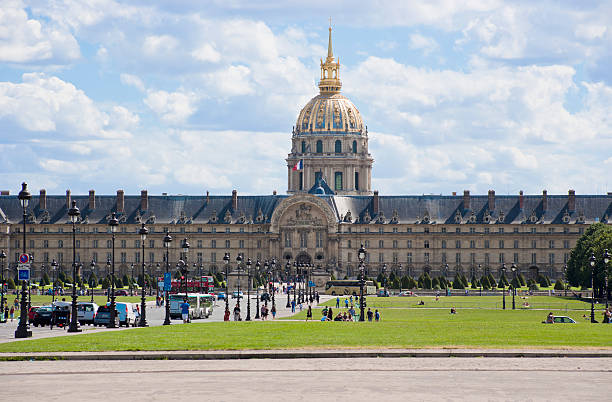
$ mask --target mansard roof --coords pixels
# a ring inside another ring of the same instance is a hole
[[[501,224],[548,224],[609,222],[612,215],[612,195],[576,195],[572,209],[568,195],[524,195],[521,209],[520,196],[498,195],[494,197],[493,208],[489,208],[489,195],[473,195],[469,197],[469,205],[464,205],[464,196],[425,195],[379,196],[339,196],[326,194],[318,196],[328,204],[334,212],[338,222],[366,224]],[[113,195],[95,196],[95,208],[90,209],[88,196],[73,195],[70,199],[75,200],[81,212],[81,223],[106,224],[111,212],[117,212],[121,223],[174,224],[230,224],[269,223],[273,212],[280,202],[290,196],[280,195],[239,196],[233,209],[233,196],[205,196],[173,195],[147,196],[147,210],[141,210],[141,195],[125,195],[123,212],[118,212],[117,197]],[[27,223],[69,223],[65,195],[47,195],[46,200],[46,209],[41,209],[40,196],[33,196],[28,211]],[[17,196],[0,196],[0,223],[22,223],[22,212]]]

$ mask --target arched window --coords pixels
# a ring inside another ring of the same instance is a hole
[[[353,153],[357,153],[357,143],[355,139],[352,144],[352,149]]]
[[[322,153],[323,151],[323,145],[321,140],[318,140],[316,143],[316,153]]]
[[[301,141],[301,152],[304,153],[306,152],[306,145],[305,141]]]
[[[341,141],[340,140],[336,140],[335,143],[335,153],[341,153],[342,151]]]

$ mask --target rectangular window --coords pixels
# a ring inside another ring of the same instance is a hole
[[[554,233],[555,232],[555,228],[551,227],[549,229],[549,233]]]
[[[475,248],[475,242],[474,240],[470,240],[470,248],[473,249]]]
[[[48,248],[49,246],[48,240],[44,240],[43,243],[43,248]]]
[[[455,248],[461,248],[461,242],[462,241],[458,240],[457,239]]]
[[[441,243],[441,247],[442,249],[446,249],[446,240],[442,240]]]
[[[490,232],[490,228],[486,227],[484,229],[484,233],[487,234],[491,233]]]
[[[203,241],[201,240],[197,240],[197,248],[203,248]]]
[[[352,253],[348,252],[350,253],[347,253],[347,262],[352,262]]]
[[[461,253],[456,253],[456,261],[454,262],[458,263],[461,263]]]
[[[149,252],[149,262],[151,262],[151,263],[155,261],[155,254],[153,252]]]
[[[564,263],[567,263],[569,259],[570,254],[568,253],[564,253]]]
[[[106,244],[108,249],[112,248],[112,240],[107,240]]]
[[[536,234],[536,228],[534,227],[531,228],[531,233],[534,234]]]
[[[256,246],[259,250],[262,246],[262,242],[261,240],[257,240],[256,245]]]
[[[392,245],[392,246],[394,249],[398,248],[398,242],[397,240],[393,240]]]
[[[518,263],[519,261],[519,255],[518,253],[514,253],[513,256],[513,261],[514,263]]]
[[[498,229],[499,234],[500,233],[504,233],[504,228],[500,227]]]
[[[63,254],[64,253],[60,252],[57,254],[58,262],[62,263],[60,262],[63,262]]]
[[[134,262],[139,263],[140,261],[140,253],[138,252],[137,251],[134,255]]]
[[[355,184],[355,190],[359,191],[359,173],[357,172],[355,172],[354,182]]]
[[[299,190],[303,190],[303,172],[301,171],[299,172],[298,173],[299,189]]]
[[[98,240],[93,240],[92,243],[92,248],[98,248]]]
[[[202,263],[203,261],[203,256],[202,252],[197,252],[197,261],[198,263]]]
[[[63,248],[63,240],[58,240],[58,248]]]
[[[441,229],[441,233],[446,233],[447,231],[446,227],[442,227]]]
[[[365,240],[365,247],[367,250],[370,246],[369,240]]]
[[[553,265],[555,262],[555,257],[554,253],[550,253],[549,256],[549,264]]]
[[[424,240],[424,248],[427,248],[425,249],[429,248],[429,242],[428,240]]]
[[[225,233],[230,233],[230,228],[228,227],[225,228]]]
[[[44,262],[48,262],[49,260],[49,254],[48,252],[44,252],[43,255],[43,260]],[[94,261],[96,261],[95,259]]]
[[[504,248],[504,240],[499,240],[499,248],[502,249]]]
[[[398,255],[397,253],[393,253],[392,257],[393,259],[393,263],[397,263],[398,261]]]
[[[155,248],[155,240],[149,240],[149,248]]]
[[[408,263],[412,263],[412,252],[408,252],[407,255],[407,261]]]
[[[412,228],[409,227],[406,229],[407,233],[412,233]]]
[[[393,228],[393,233],[398,233],[398,228],[396,227]]]
[[[445,252],[444,252],[442,253],[441,254],[441,261],[444,265],[447,261],[447,256]]]
[[[140,248],[141,244],[140,240],[135,240],[134,243],[134,247],[138,249]]]
[[[555,248],[554,240],[549,240],[549,248],[551,249]]]
[[[379,262],[382,263],[384,262],[384,253],[379,253]]]
[[[215,263],[216,261],[216,254],[215,252],[211,252],[211,262]]]
[[[229,249],[231,244],[230,245],[230,240],[226,240],[225,243],[225,248],[228,249]]]
[[[127,247],[127,243],[126,240],[121,240],[121,248],[125,248]]]
[[[518,240],[514,240],[513,243],[513,247],[516,249],[520,248],[519,247],[519,242]]]
[[[471,264],[475,264],[476,262],[476,254],[474,253],[470,253],[470,260]]]
[[[485,265],[487,265],[488,266],[490,262],[490,257],[489,253],[485,253]]]
[[[459,234],[461,233],[461,228],[459,227],[456,228],[456,233]]]
[[[335,186],[335,190],[342,190],[343,188],[342,172],[335,172],[335,181],[334,179]]]
[[[429,233],[430,230],[429,227],[425,227],[424,229],[424,233]]]
[[[292,247],[291,244],[291,234],[290,232],[286,232],[284,233],[285,243],[285,247],[288,248]]]
[[[516,226],[513,230],[514,233],[519,233],[519,228],[517,227]]]
[[[424,253],[424,261],[425,263],[429,263],[430,259],[430,254],[428,253]]]
[[[323,236],[322,232],[317,231],[316,234],[316,247],[318,248],[322,248],[323,246]]]
[[[35,242],[34,240],[30,240],[29,243],[29,247],[30,249],[34,249],[35,247]]]
[[[532,253],[531,256],[531,262],[532,264],[536,264],[537,260],[537,255],[536,253]]]
[[[127,261],[127,253],[125,252],[121,252],[120,255],[120,259],[121,263],[126,263]]]
[[[469,233],[473,234],[477,232],[476,231],[474,227],[470,227],[469,229]]]
[[[563,248],[568,249],[570,248],[570,241],[568,240],[564,240],[563,243]]]
[[[75,240],[75,248],[80,248],[80,240]]]
[[[490,248],[490,245],[489,240],[484,240],[484,248],[486,249]]]
[[[504,259],[504,253],[500,253],[499,256],[499,263],[503,263],[505,262]]]
[[[408,249],[412,248],[412,240],[407,240],[407,248],[410,248]]]
[[[300,232],[300,247],[305,248],[307,247],[307,240],[308,236],[307,232]]]
[[[382,249],[383,247],[384,249],[384,242],[383,240],[379,240],[379,242],[378,247]]]
[[[532,240],[531,243],[531,248],[536,249],[537,247],[537,242],[536,240]]]
[[[211,240],[211,248],[215,249],[216,247],[216,240]]]

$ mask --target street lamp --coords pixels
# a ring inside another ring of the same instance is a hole
[[[82,330],[79,329],[77,317],[77,304],[76,283],[77,273],[76,250],[76,223],[80,215],[80,210],[76,205],[76,201],[73,199],[71,208],[68,211],[68,215],[70,218],[72,226],[73,254],[72,294],[71,313],[71,320],[69,325],[68,332],[79,332]]]
[[[91,302],[93,303],[94,301],[93,278],[95,267],[96,266],[95,261],[92,260],[90,265],[91,271],[89,278],[89,282],[91,295]]]
[[[184,259],[185,259],[181,272],[185,281],[185,297],[187,298],[188,296],[187,279],[186,275],[188,272],[187,257],[190,246],[186,237],[181,243],[181,247],[184,254]]]
[[[110,256],[107,260],[106,266],[105,275],[106,280],[108,280],[110,271],[111,271],[111,261]],[[108,287],[106,288],[107,298],[107,305],[110,301],[110,287]]]
[[[56,272],[58,267],[58,263],[53,258],[51,265],[53,273],[52,296],[52,302],[53,304],[55,300],[56,282]]]
[[[513,274],[513,280],[514,284],[512,286],[512,309],[515,310],[515,297],[516,291],[515,287],[517,282],[516,277],[517,266],[514,262],[511,266],[511,270]]]
[[[15,338],[24,338],[31,337],[32,333],[29,329],[27,309],[27,294],[26,281],[22,280],[21,299],[21,310],[19,324],[17,329],[15,332]],[[23,212],[23,246],[22,251],[24,255],[26,252],[26,231],[27,209],[31,195],[27,189],[27,185],[24,181],[22,184],[22,189],[18,196]]]
[[[287,262],[285,266],[286,275],[287,289],[287,301],[286,308],[290,308],[291,306],[290,301],[290,297],[289,282],[290,278],[288,277],[290,276],[291,268],[290,260],[291,259],[287,258]]]
[[[272,286],[272,305],[275,309],[275,292],[276,288],[275,283],[276,260],[277,259],[273,258],[271,264],[272,282],[271,280]]]
[[[166,286],[166,282],[164,277],[164,285],[165,307],[165,317],[163,325],[171,325],[170,314],[169,294],[169,290]],[[166,276],[168,276],[169,270],[169,251],[172,240],[172,238],[169,231],[166,231],[166,235],[165,235],[163,240],[164,246],[166,250]]]
[[[256,310],[255,319],[260,319],[259,308],[260,310],[259,299],[259,283],[261,275],[260,273],[261,265],[259,260],[257,260],[255,266],[256,272],[255,270],[258,279],[258,283],[256,289]]]
[[[227,251],[223,257],[225,268],[225,310],[226,314],[229,313],[229,304],[228,283],[228,275],[229,267],[230,255]]]
[[[250,258],[248,258],[246,263],[247,269],[247,312],[246,321],[251,321],[250,310],[250,297],[251,277],[251,272],[250,270],[252,263]]]
[[[297,305],[296,294],[297,283],[298,269],[298,265],[297,260],[295,260],[293,265],[294,265],[293,285],[293,304],[296,305]]]
[[[589,261],[591,268],[591,287],[592,291],[591,304],[591,323],[596,323],[595,319],[594,308],[594,272],[596,261],[596,259],[593,252],[590,258],[589,257]]]
[[[148,229],[146,228],[145,223],[142,223],[139,232],[141,238],[142,252],[142,276],[143,284],[141,294],[141,311],[140,318],[139,327],[147,327],[148,325],[146,318],[146,303],[145,272],[145,241],[148,233]]]
[[[360,297],[360,314],[359,321],[365,321],[364,316],[365,313],[364,296],[363,294],[365,281],[364,274],[365,267],[364,266],[364,262],[366,258],[367,253],[362,243],[357,254],[359,262],[359,275]]]
[[[610,253],[609,255],[608,249],[605,249],[603,256],[604,265],[605,291],[606,304],[606,308],[607,310],[609,306],[608,299],[608,264],[610,260]]]
[[[1,263],[0,272],[1,279],[0,286],[1,286],[0,293],[0,313],[4,314],[4,309],[5,299],[4,295],[5,281],[4,273],[5,269],[4,270],[5,264],[5,260],[7,256],[3,249],[0,253],[0,265]],[[7,318],[5,316],[2,322],[6,322]]]
[[[386,278],[387,267],[386,263],[382,266],[383,284],[384,295],[386,296],[387,294],[387,276]]]
[[[130,296],[133,296],[134,288],[134,265],[132,262],[130,265],[131,274],[129,286],[130,294]]]
[[[501,271],[502,269],[502,276],[500,279],[502,283],[502,287],[503,289],[502,293],[503,301],[503,307],[504,311],[506,309],[505,296],[505,283],[504,279],[505,279],[506,266],[504,262],[502,265]]]
[[[447,279],[449,267],[448,263],[446,263],[444,269],[444,274],[443,276],[444,280],[445,292],[445,296],[448,296],[448,281]]]
[[[480,286],[479,296],[482,296],[482,278],[483,276],[481,270],[481,264],[478,264],[478,271],[481,276],[481,279],[479,280]]]
[[[564,264],[564,297],[567,297],[568,279],[567,276],[567,264]]]
[[[111,281],[110,304],[110,320],[108,328],[115,328],[116,314],[116,306],[114,286],[115,286],[115,236],[119,223],[115,212],[112,212],[111,217],[108,223],[109,227],[111,231],[112,239],[112,260],[110,265],[111,269]],[[107,267],[109,265],[107,261]]]
[[[237,284],[237,296],[236,301],[237,299],[236,305],[239,309],[240,308],[241,288],[241,264],[243,259],[241,254],[238,254],[237,258],[236,256],[237,266],[238,281]]]

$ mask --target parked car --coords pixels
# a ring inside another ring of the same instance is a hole
[[[119,290],[115,290],[115,296],[128,296],[129,294],[127,290],[123,290],[121,289]]]
[[[234,299],[239,298],[243,298],[244,296],[243,292],[242,291],[238,292],[240,291],[234,291],[232,294],[232,298]]]
[[[401,291],[398,295],[398,296],[403,297],[408,297],[417,296],[414,292],[410,291]]]
[[[572,318],[565,316],[554,316],[554,320],[553,318],[554,323],[577,323]],[[542,321],[542,323],[546,323],[546,321]]]
[[[271,297],[269,293],[265,292],[261,294],[261,301],[263,302],[272,300],[271,299]]]
[[[217,298],[217,300],[224,300],[226,296],[225,293],[226,292],[218,292],[216,296]]]
[[[31,321],[34,327],[49,325],[51,320],[52,310],[52,306],[43,306],[38,308],[37,308],[35,312]]]
[[[80,324],[80,325],[89,324],[94,324],[95,315],[99,307],[96,303],[86,302],[78,302],[77,307],[77,318]]]
[[[119,316],[119,325],[125,325],[126,327],[133,326],[137,326],[137,321],[139,314],[137,313],[135,305],[132,303],[116,302],[116,308],[118,312]]]
[[[378,298],[379,297],[388,297],[390,296],[388,291],[384,289],[379,289],[376,294]]]
[[[98,309],[94,319],[94,326],[109,326],[110,322],[111,322],[110,318],[111,312],[110,306],[100,306]],[[119,326],[119,315],[116,311],[115,318],[115,326]]]

